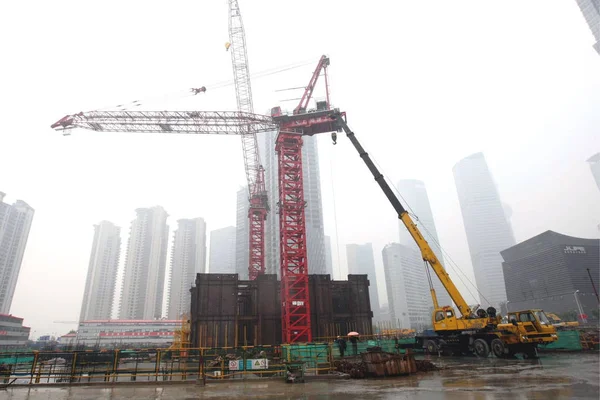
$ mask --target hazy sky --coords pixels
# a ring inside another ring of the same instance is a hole
[[[576,236],[598,237],[600,196],[585,160],[600,149],[600,57],[592,48],[593,38],[574,0],[487,1],[317,1],[239,0],[246,31],[251,74],[309,60],[311,65],[253,80],[255,111],[264,113],[276,104],[292,109],[295,102],[281,102],[300,94],[275,90],[306,85],[320,55],[329,54],[332,102],[347,112],[349,124],[392,182],[405,177],[425,180],[441,243],[465,273],[473,275],[452,172],[453,164],[471,153],[483,150],[504,202],[513,209],[512,225],[518,242],[549,229]],[[22,198],[36,210],[11,312],[26,319],[34,338],[45,333],[63,334],[76,325],[53,324],[55,320],[78,319],[95,223],[107,219],[123,227],[122,262],[134,208],[161,205],[170,213],[171,238],[178,218],[205,217],[209,230],[235,224],[236,189],[245,181],[240,140],[236,137],[98,133],[81,130],[66,138],[48,127],[66,114],[160,96],[154,102],[145,101],[136,109],[159,110],[173,109],[232,110],[236,107],[233,85],[210,89],[213,84],[232,79],[230,54],[223,47],[228,38],[227,1],[60,1],[4,2],[0,6],[0,37],[2,50],[0,156],[0,191],[6,192],[8,203]],[[385,244],[399,239],[397,221],[393,210],[348,141],[342,137],[334,148],[328,135],[319,138],[325,230],[332,238],[335,277],[346,274],[345,243],[374,243],[380,298],[386,302],[381,250]],[[164,99],[161,95],[204,85],[210,87],[206,94],[180,100],[174,95]]]

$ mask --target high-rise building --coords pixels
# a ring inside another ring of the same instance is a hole
[[[239,276],[240,280],[249,280],[249,220],[248,216],[249,208],[249,198],[248,187],[244,186],[237,191],[236,214],[236,247],[235,256],[236,272]]]
[[[600,190],[600,153],[596,153],[596,154],[589,158],[587,161],[590,165],[591,171],[599,190]]]
[[[175,231],[171,254],[170,282],[168,304],[168,318],[172,320],[179,319],[184,314],[189,314],[191,298],[190,288],[194,284],[197,273],[206,273],[206,224],[203,218],[197,218],[193,219],[182,219],[178,220],[178,229]]]
[[[509,221],[506,217],[499,194],[483,154],[475,153],[458,162],[453,169],[462,214],[477,287],[480,294],[480,303],[483,309],[490,305],[498,309],[507,300],[500,251],[515,245],[514,235]]]
[[[548,312],[573,315],[586,314],[589,318],[599,319],[593,312],[598,310],[598,301],[595,293],[600,283],[600,240],[579,238],[565,235],[551,231],[546,231],[501,252],[508,299],[508,311],[530,309],[542,309]]]
[[[10,309],[29,233],[34,213],[34,209],[22,200],[18,200],[12,205],[2,202],[6,193],[0,192],[0,314],[9,314]]]
[[[596,42],[593,46],[596,51],[600,54],[600,0],[576,0],[583,15],[596,41]]]
[[[303,184],[306,206],[305,210],[306,230],[306,241],[308,268],[309,274],[326,274],[325,241],[319,167],[317,141],[317,137],[303,137],[302,155],[303,159]],[[279,227],[279,217],[277,205],[279,200],[277,154],[275,150],[275,143],[278,132],[267,132],[259,136],[259,146],[262,163],[265,169],[265,180],[269,202],[271,210],[267,218],[265,229],[265,247],[266,273],[280,275],[280,250]]]
[[[317,140],[317,136],[305,136],[303,139],[303,147],[302,151],[303,163],[304,194],[306,205],[305,211],[307,247],[308,271],[311,274],[326,274],[326,266],[325,240],[320,177]]]
[[[115,291],[121,246],[120,228],[109,221],[101,221],[98,225],[94,225],[94,235],[88,269],[85,287],[79,321],[90,320],[110,319],[111,315]]]
[[[372,243],[367,243],[365,244],[347,244],[346,246],[348,269],[348,273],[354,275],[364,274],[368,276],[369,284],[369,295],[371,303],[371,308],[373,312],[373,320],[379,320],[380,303],[378,293],[377,279],[373,253]]]
[[[424,275],[423,271],[425,267],[420,256],[420,252],[413,247],[394,243],[385,246],[382,253],[389,309],[389,318],[395,327],[420,331],[431,326],[431,316],[432,300],[427,285],[416,284]]]
[[[330,275],[332,280],[334,279],[333,275],[332,256],[331,240],[330,236],[326,235],[325,238],[325,250],[326,270],[326,274]]]
[[[209,269],[209,273],[232,274],[236,272],[236,227],[232,226],[227,227],[211,231],[210,238],[210,246]]]
[[[427,241],[441,263],[443,268],[444,260],[426,188],[424,183],[420,180],[408,179],[398,181],[397,189],[407,205],[407,209],[416,215],[417,219],[415,220],[422,234]],[[435,290],[437,299],[440,306],[452,305],[451,299],[441,282],[433,270],[429,269],[429,273]],[[399,220],[399,244],[418,250],[418,246],[412,238],[403,223]],[[418,279],[410,283],[414,285],[423,285],[429,293],[429,287],[426,268],[420,267],[415,275]],[[417,260],[423,265],[422,257],[418,251]]]
[[[136,209],[137,219],[132,220],[125,263],[119,318],[131,320],[138,319],[149,320],[162,317],[162,308],[166,267],[166,260],[169,228],[166,222],[168,215],[162,207],[157,206],[150,208],[142,208]]]

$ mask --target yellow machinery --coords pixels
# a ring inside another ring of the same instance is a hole
[[[576,327],[580,325],[578,321],[562,321],[560,317],[557,315],[553,313],[545,313],[552,324],[552,325],[558,328],[572,327]]]
[[[458,354],[474,353],[482,357],[487,357],[491,351],[498,357],[511,356],[519,352],[526,358],[537,357],[537,344],[553,342],[557,339],[556,331],[542,310],[526,310],[509,314],[509,323],[501,324],[501,317],[492,306],[484,310],[470,307],[454,284],[409,214],[404,208],[375,165],[346,123],[345,115],[335,110],[331,117],[336,120],[339,128],[343,129],[397,213],[398,217],[403,223],[420,249],[423,260],[429,265],[441,282],[458,309],[458,315],[452,306],[440,306],[430,278],[429,284],[434,307],[432,321],[434,330],[433,334],[417,336],[417,344],[422,346],[430,352],[440,352]]]
[[[184,357],[188,354],[183,350],[189,348],[190,342],[189,340],[190,336],[190,321],[188,315],[184,314],[182,317],[181,324],[180,328],[174,331],[174,339],[172,344],[168,349],[174,351],[175,357],[178,356]]]
[[[381,331],[381,335],[386,336],[405,337],[414,336],[416,332],[415,331],[414,329],[384,329]]]

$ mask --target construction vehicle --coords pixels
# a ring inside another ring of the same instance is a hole
[[[562,320],[559,316],[554,313],[546,313],[546,315],[552,325],[558,328],[575,327],[579,326],[579,322],[577,321],[562,321]]]
[[[473,353],[481,357],[487,357],[491,352],[498,357],[508,357],[520,353],[525,358],[537,357],[537,345],[557,341],[556,330],[542,310],[526,310],[508,313],[508,323],[501,323],[501,317],[492,306],[485,310],[477,307],[470,307],[452,281],[412,218],[403,206],[345,121],[345,115],[334,111],[331,115],[350,140],[367,166],[419,248],[423,259],[431,268],[444,286],[458,310],[459,315],[452,306],[439,306],[431,280],[430,270],[426,268],[434,309],[432,317],[433,330],[432,334],[416,336],[416,344],[431,353],[440,353],[455,355],[464,355]]]

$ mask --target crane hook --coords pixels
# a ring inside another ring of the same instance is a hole
[[[332,137],[333,145],[336,145],[337,143],[337,133],[334,131],[331,136]]]

